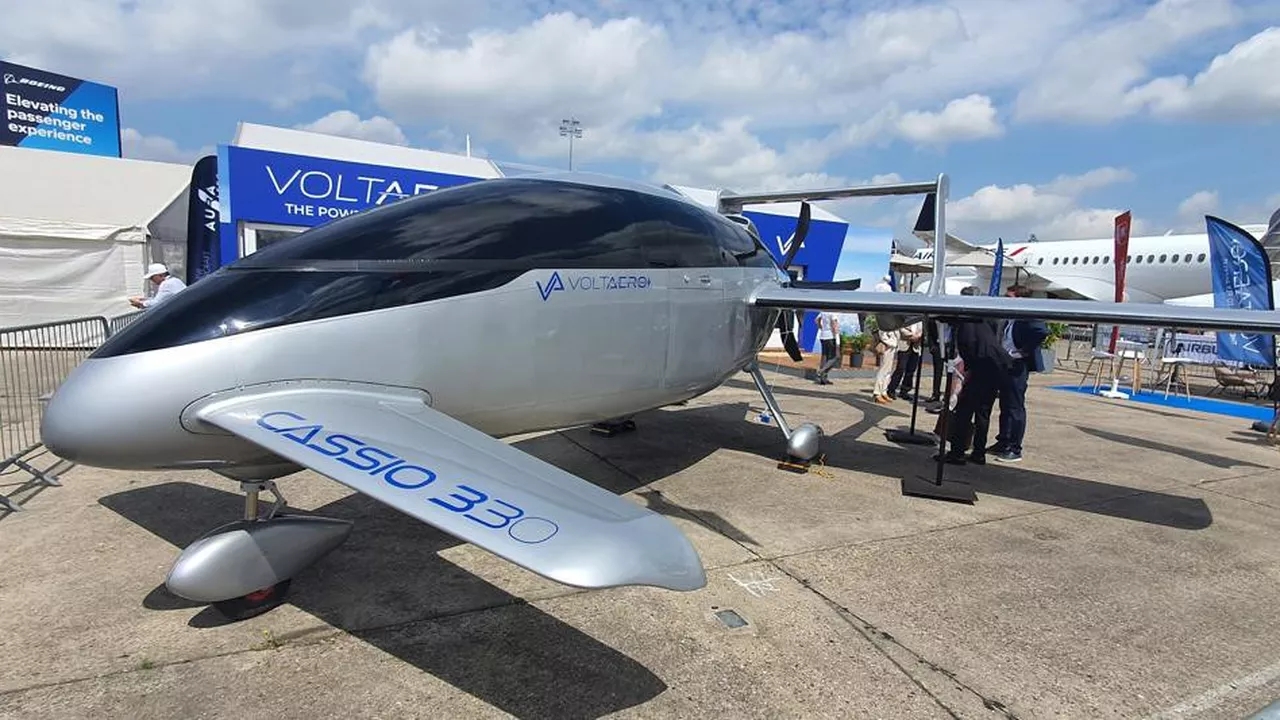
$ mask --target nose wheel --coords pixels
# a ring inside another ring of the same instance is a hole
[[[344,543],[354,525],[350,521],[314,516],[279,514],[286,502],[273,481],[241,482],[246,497],[244,518],[213,530],[185,548],[173,565],[166,580],[166,588],[175,595],[196,602],[208,603],[230,620],[237,621],[260,615],[285,602],[293,577]],[[264,516],[259,513],[259,497],[262,490],[270,490],[276,501]]]
[[[804,423],[793,430],[788,424],[758,365],[753,363],[746,368],[751,375],[769,410],[787,441],[787,449],[785,457],[780,460],[778,467],[792,472],[801,473],[807,472],[809,466],[821,453],[821,445],[824,434],[820,427],[811,423]]]
[[[211,603],[212,607],[229,620],[238,621],[247,619],[263,614],[285,602],[291,583],[291,579],[286,579],[270,587],[255,591],[240,597]]]

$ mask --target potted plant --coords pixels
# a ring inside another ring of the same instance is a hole
[[[1041,344],[1041,351],[1046,370],[1051,372],[1056,366],[1056,353],[1055,346],[1057,342],[1067,334],[1069,327],[1066,323],[1058,322],[1048,322],[1047,325],[1049,333]]]
[[[862,367],[864,360],[864,353],[870,342],[870,336],[865,333],[857,333],[859,334],[842,335],[842,353],[847,350],[850,355],[850,366],[854,368],[858,368]]]

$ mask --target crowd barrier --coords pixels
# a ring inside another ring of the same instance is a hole
[[[114,317],[92,316],[18,327],[0,328],[0,479],[19,471],[24,472],[43,485],[59,485],[55,470],[57,463],[43,469],[36,467],[35,462],[41,451],[40,425],[45,404],[53,392],[74,368],[109,337],[131,323],[142,311]],[[19,509],[6,494],[0,494],[0,508],[15,511]]]

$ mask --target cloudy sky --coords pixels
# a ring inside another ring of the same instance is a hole
[[[660,181],[744,190],[952,176],[951,230],[977,241],[1109,236],[1116,212],[1132,209],[1136,233],[1203,228],[1203,214],[1212,211],[1242,224],[1263,222],[1280,203],[1280,82],[1280,3],[1275,0],[862,0],[665,0],[48,0],[26,3],[9,0],[0,25],[0,56],[12,61],[119,87],[127,156],[187,162],[231,138],[237,121],[259,122],[456,152],[469,132],[474,152],[498,159],[564,167],[568,148],[556,127],[569,114],[583,122],[584,136],[575,145],[575,166]],[[828,204],[852,223],[906,232],[919,206],[916,199]]]

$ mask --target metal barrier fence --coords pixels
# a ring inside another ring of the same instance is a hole
[[[41,449],[40,428],[45,404],[54,391],[76,366],[111,335],[128,325],[139,315],[141,311],[112,318],[92,316],[18,327],[0,328],[0,477],[23,470],[43,485],[59,485],[55,471],[58,463],[43,469],[35,467],[34,462]],[[0,494],[0,507],[12,511],[20,509],[6,495]]]

